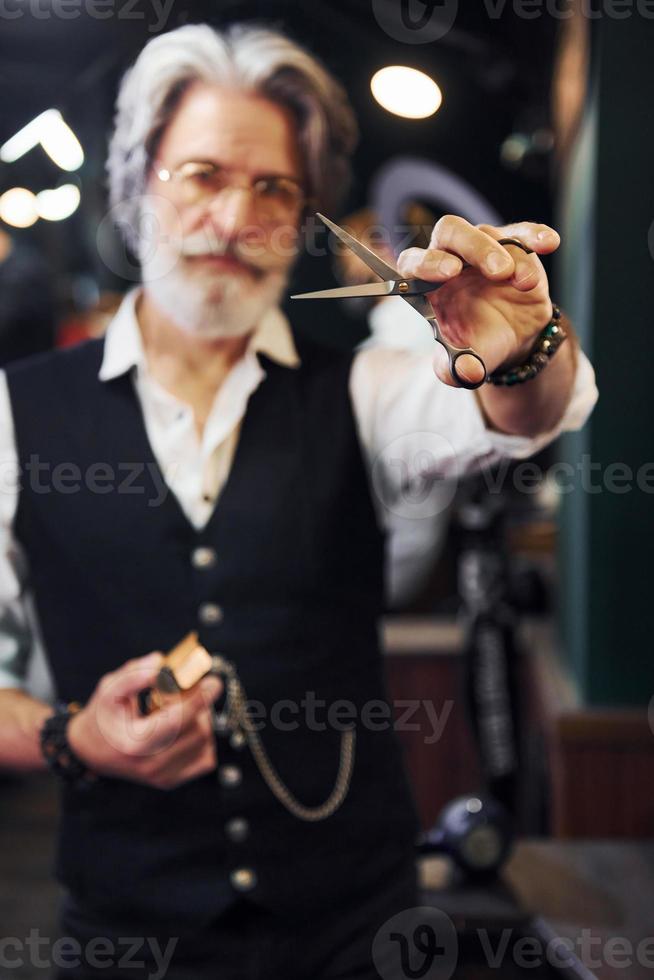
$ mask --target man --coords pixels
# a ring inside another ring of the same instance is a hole
[[[150,41],[121,87],[109,161],[110,189],[125,231],[141,260],[144,286],[127,297],[105,338],[7,370],[0,424],[6,469],[17,465],[21,492],[4,492],[4,690],[0,692],[0,763],[19,769],[43,768],[41,731],[66,776],[57,872],[67,891],[62,927],[83,951],[60,975],[86,977],[102,973],[89,951],[101,936],[116,950],[121,937],[155,937],[141,952],[146,965],[121,967],[121,978],[154,973],[154,942],[176,946],[168,977],[376,977],[370,946],[379,925],[416,902],[413,842],[418,826],[397,743],[387,720],[376,626],[382,598],[382,505],[370,486],[404,492],[413,454],[428,440],[434,478],[507,454],[527,456],[564,429],[582,425],[596,397],[592,370],[571,337],[535,379],[506,389],[485,384],[476,394],[453,387],[438,349],[434,376],[430,356],[372,349],[352,357],[316,349],[293,335],[277,306],[292,266],[295,239],[309,204],[334,214],[335,193],[346,185],[356,126],[342,89],[307,53],[276,33],[240,27],[222,35],[205,26],[188,26]],[[490,372],[525,361],[553,311],[539,255],[556,250],[558,235],[540,224],[479,229],[451,216],[435,225],[429,250],[410,250],[399,259],[403,273],[447,282],[433,298],[450,340],[479,349]],[[214,717],[211,703],[224,697],[223,679],[211,678],[152,717],[139,717],[136,694],[154,681],[162,654],[193,628],[206,648],[225,657],[256,712],[256,738]],[[59,699],[82,704],[51,722],[52,709],[19,690],[26,638],[19,599],[27,565]],[[135,235],[146,211],[159,230],[154,244]],[[517,235],[534,253],[497,244],[506,234]]]

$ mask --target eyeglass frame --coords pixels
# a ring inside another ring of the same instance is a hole
[[[208,193],[204,197],[201,193],[195,201],[186,202],[191,204],[206,203],[226,191],[238,189],[246,191],[253,196],[253,204],[256,212],[257,206],[257,198],[256,185],[262,181],[283,180],[295,186],[301,193],[297,203],[297,219],[315,204],[315,200],[312,196],[307,195],[302,182],[295,178],[284,175],[271,174],[258,177],[246,184],[235,184],[230,180],[220,190]],[[212,168],[218,171],[222,170],[229,174],[229,168],[210,160],[187,160],[173,168],[165,166],[159,161],[154,161],[152,167],[155,176],[163,183],[183,182],[184,177],[182,170],[192,164]]]

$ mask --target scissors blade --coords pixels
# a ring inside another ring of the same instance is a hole
[[[422,316],[430,321],[434,321],[436,318],[434,309],[430,301],[424,295],[419,295],[403,294],[402,299],[406,302]]]
[[[323,299],[380,296],[387,296],[392,294],[395,286],[395,281],[360,284],[347,287],[341,287],[291,295],[290,299]]]
[[[354,238],[342,228],[331,221],[322,214],[317,212],[317,215],[337,237],[355,253],[364,263],[383,279],[388,279],[396,281],[402,278],[399,272],[385,262],[371,250]]]

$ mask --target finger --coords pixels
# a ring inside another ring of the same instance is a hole
[[[486,233],[479,228],[472,225],[464,219],[453,215],[446,215],[439,220],[433,229],[430,244],[431,248],[444,250],[455,254],[481,272],[485,277],[494,281],[508,279],[514,273],[514,262],[508,251],[498,244],[497,238]]]
[[[497,227],[481,223],[478,228],[496,239],[511,237],[520,239],[524,244],[539,254],[548,254],[556,250],[560,244],[560,237],[556,230],[545,224],[530,222],[519,222]]]
[[[460,387],[452,375],[449,364],[449,359],[446,351],[442,345],[436,343],[432,363],[433,369],[438,379],[443,383],[452,387]]]
[[[456,358],[454,367],[457,375],[467,383],[478,384],[485,379],[485,370],[479,358],[471,354],[463,354]]]
[[[166,702],[162,710],[169,712],[171,720],[175,723],[180,717],[183,730],[193,725],[197,717],[202,714],[208,714],[209,707],[222,693],[224,686],[222,679],[215,675],[208,675],[187,691],[183,691]]]
[[[136,713],[130,722],[130,730],[133,734],[133,738],[140,748],[153,753],[160,752],[176,741],[195,725],[199,716],[204,715],[208,716],[208,708],[222,692],[224,686],[221,678],[213,675],[205,677],[189,691],[166,695],[159,709],[145,716]]]
[[[402,275],[414,277],[436,282],[444,282],[459,274],[463,268],[463,263],[459,257],[438,249],[412,247],[403,251],[398,258],[398,268]]]
[[[152,785],[162,789],[171,789],[181,785],[191,779],[207,773],[215,768],[217,762],[215,750],[211,745],[207,744],[201,747],[195,746],[186,747],[184,753],[177,753],[166,758],[164,765],[150,771],[141,772],[141,778]]]
[[[179,715],[174,720],[174,713],[170,712],[167,717],[163,710],[151,717],[153,726],[147,741],[147,751],[143,744],[139,753],[142,759],[143,772],[146,776],[155,774],[161,770],[162,766],[166,768],[176,765],[179,759],[193,756],[214,740],[212,725],[208,712],[195,716],[191,724],[184,727],[179,723]]]
[[[517,245],[506,244],[502,246],[512,255],[515,265],[515,271],[509,283],[520,291],[526,292],[535,288],[544,277],[544,269],[536,253],[528,254]],[[504,234],[505,229],[496,229],[490,226],[485,226],[489,235],[497,236],[500,240],[507,237],[519,237]]]
[[[224,689],[224,683],[221,677],[213,674],[203,678],[198,686],[197,697],[201,705],[208,707],[221,695]]]
[[[152,652],[146,656],[129,660],[117,670],[104,676],[102,680],[103,694],[107,694],[114,699],[126,697],[137,693],[154,682],[163,661],[163,654],[159,652]]]

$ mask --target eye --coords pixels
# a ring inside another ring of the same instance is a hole
[[[299,203],[302,198],[302,191],[298,184],[288,178],[280,177],[270,177],[258,180],[255,184],[255,189],[258,196],[262,198],[273,199],[289,206]]]
[[[184,181],[198,188],[212,188],[221,189],[225,184],[226,178],[223,169],[212,164],[208,163],[201,163],[189,162],[180,169],[180,175]]]

